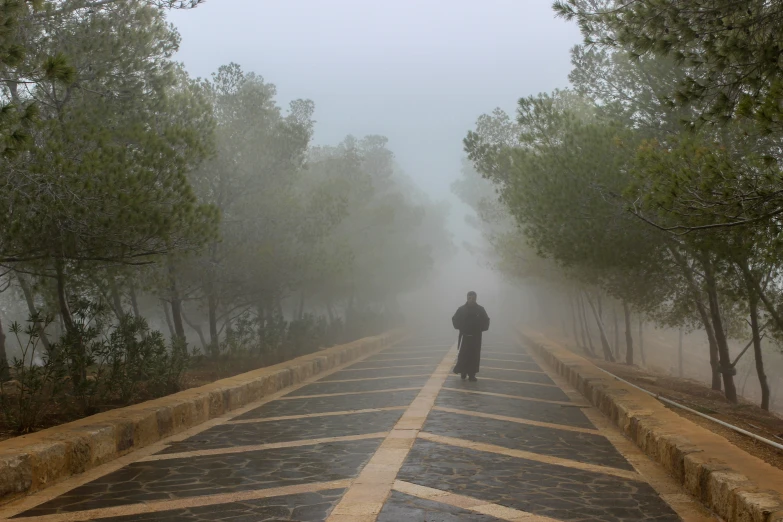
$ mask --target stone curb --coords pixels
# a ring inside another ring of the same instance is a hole
[[[272,366],[259,369],[153,400],[109,411],[41,431],[0,442],[0,504],[45,488],[55,483],[93,468],[265,397],[402,339],[406,335],[402,329],[333,347]]]
[[[722,437],[698,425],[670,410],[653,397],[608,376],[588,360],[536,333],[521,331],[521,336],[535,352],[609,418],[650,458],[661,465],[686,491],[727,522],[783,522],[783,472],[736,447]]]

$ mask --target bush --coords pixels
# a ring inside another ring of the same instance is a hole
[[[145,398],[151,398],[163,396],[179,390],[182,376],[187,367],[189,356],[185,342],[176,339],[170,348],[167,348],[164,336],[158,331],[151,331],[145,319],[128,314],[124,316],[103,343],[108,365],[106,388],[107,395],[123,404],[129,404]]]
[[[15,322],[8,328],[18,342],[21,352],[21,357],[14,357],[10,370],[13,380],[0,384],[0,408],[6,426],[18,433],[27,433],[35,430],[40,424],[43,417],[58,408],[58,399],[62,398],[67,379],[64,365],[58,360],[49,356],[41,347],[38,324],[40,318],[36,317],[32,319],[24,330],[19,323]],[[22,342],[20,335],[27,337],[27,342]],[[41,358],[41,365],[36,362],[37,356]]]
[[[6,426],[20,433],[32,431],[41,424],[42,419],[57,408],[59,412],[70,411],[72,416],[83,417],[112,406],[128,404],[173,393],[181,389],[181,381],[190,359],[186,344],[180,340],[168,346],[163,335],[150,329],[145,319],[128,314],[112,325],[109,312],[97,302],[79,301],[72,304],[73,326],[56,343],[52,343],[48,354],[40,349],[39,318],[31,318],[29,325],[23,332],[19,323],[12,324],[10,330],[16,337],[22,353],[21,358],[14,358],[10,371],[13,380],[0,384],[0,406]]]

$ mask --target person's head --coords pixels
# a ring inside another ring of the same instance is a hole
[[[467,303],[471,304],[475,304],[477,300],[477,296],[476,292],[472,291],[469,291],[467,295]]]

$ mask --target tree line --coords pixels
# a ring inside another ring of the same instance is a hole
[[[585,41],[572,49],[569,87],[519,99],[515,119],[499,109],[481,117],[463,141],[469,161],[455,189],[461,195],[485,177],[496,192],[469,196],[484,219],[482,226],[491,240],[499,267],[514,276],[543,278],[566,297],[573,311],[575,340],[592,356],[598,349],[607,360],[615,360],[599,305],[601,294],[618,301],[625,311],[626,362],[634,364],[632,313],[666,326],[703,330],[707,336],[713,389],[722,390],[729,401],[737,402],[736,365],[745,352],[752,353],[762,394],[761,408],[769,409],[770,391],[763,355],[783,341],[782,221],[783,197],[781,138],[783,134],[783,67],[778,59],[783,2],[668,0],[563,0],[554,3],[555,14],[578,23]],[[600,330],[596,347],[584,336],[585,306]],[[730,354],[731,339],[749,341],[741,353]]]
[[[298,99],[281,108],[274,85],[233,63],[219,68],[209,79],[192,78],[173,58],[181,39],[166,17],[167,10],[197,8],[200,0],[11,0],[0,3],[0,173],[5,188],[0,192],[0,251],[1,281],[0,368],[4,380],[22,375],[41,380],[44,366],[56,360],[70,393],[83,396],[84,412],[89,413],[99,387],[104,395],[110,382],[126,381],[129,388],[155,378],[145,364],[156,359],[161,367],[176,367],[195,350],[212,360],[241,350],[259,354],[287,351],[285,356],[378,332],[400,320],[395,296],[419,285],[437,258],[450,252],[451,243],[445,231],[446,209],[419,192],[398,166],[384,136],[351,137],[333,146],[313,145],[315,103]],[[133,391],[115,389],[112,396],[132,400]],[[155,325],[168,330],[168,336],[155,333]],[[9,326],[7,317],[23,318]]]

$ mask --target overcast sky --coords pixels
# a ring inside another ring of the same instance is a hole
[[[333,145],[347,135],[381,134],[387,136],[401,166],[424,189],[439,198],[445,197],[452,180],[457,176],[462,149],[461,140],[479,115],[498,106],[513,111],[517,98],[567,85],[570,48],[581,39],[575,26],[553,16],[550,0],[208,0],[195,10],[171,12],[170,18],[183,36],[179,57],[193,76],[208,76],[219,66],[232,61],[276,84],[281,102],[307,97],[316,103],[316,143]]]

